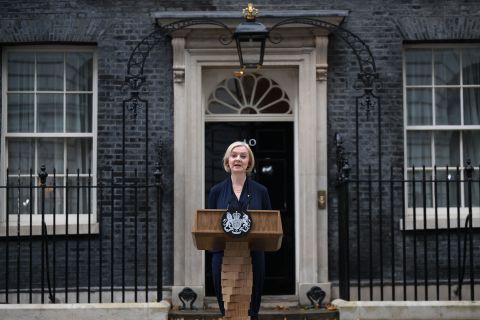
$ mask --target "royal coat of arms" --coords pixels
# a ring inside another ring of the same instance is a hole
[[[228,211],[223,214],[222,219],[222,227],[224,232],[234,237],[241,237],[246,235],[251,229],[252,225],[252,221],[250,215],[246,212],[239,212],[237,209],[233,212]]]

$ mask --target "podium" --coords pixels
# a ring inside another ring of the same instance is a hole
[[[195,214],[192,230],[193,241],[197,249],[214,251],[223,250],[224,254],[222,266],[221,283],[226,319],[248,319],[248,313],[253,282],[250,250],[267,251],[275,251],[280,250],[283,234],[280,212],[276,210],[256,210],[248,211],[253,222],[249,233],[239,238],[232,237],[224,232],[221,225],[221,218],[226,209],[198,209]]]

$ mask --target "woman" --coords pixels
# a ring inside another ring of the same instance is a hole
[[[253,152],[245,142],[238,141],[231,144],[227,149],[224,156],[223,161],[224,168],[226,172],[230,173],[230,177],[212,187],[209,194],[208,203],[208,209],[219,209],[236,208],[240,210],[271,210],[271,205],[269,196],[266,187],[248,178],[254,167],[255,163]],[[265,269],[265,259],[263,251],[251,251],[253,274],[253,284],[249,314],[252,319],[257,319],[260,307]],[[212,261],[213,283],[217,299],[221,313],[224,315],[225,313],[221,287],[221,269],[223,257],[223,251],[218,251],[212,253]]]

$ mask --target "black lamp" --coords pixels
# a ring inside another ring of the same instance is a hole
[[[267,37],[268,39],[269,32],[263,24],[255,21],[258,10],[254,8],[250,1],[247,8],[242,10],[246,21],[240,23],[237,27],[234,33],[234,38],[236,42],[240,65],[243,70],[247,68],[260,68],[263,63],[265,44]]]

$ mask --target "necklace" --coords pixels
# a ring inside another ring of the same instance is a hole
[[[237,197],[238,198],[240,197],[242,190],[243,186],[233,186],[233,190],[235,194]]]
[[[240,180],[238,176],[236,177],[235,178],[232,174],[232,188],[234,193],[238,200],[239,200],[242,192],[243,187],[246,182],[246,177],[240,177]]]

